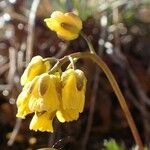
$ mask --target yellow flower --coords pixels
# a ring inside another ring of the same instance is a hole
[[[58,110],[56,113],[57,118],[60,122],[64,123],[65,122],[69,122],[75,120],[77,120],[79,118],[79,114],[78,110],[70,109],[63,110],[62,108],[62,110]]]
[[[30,123],[30,128],[29,126],[30,130],[38,131],[38,130],[43,132],[47,131],[45,132],[53,132],[53,127],[52,123],[53,119],[53,114],[51,114],[47,112],[44,112],[40,114],[35,113],[35,114],[32,119]]]
[[[16,102],[18,109],[16,116],[19,118],[20,118],[24,119],[26,115],[27,115],[33,112],[33,111],[30,110],[28,105],[29,103],[29,102],[31,95],[30,96],[31,92],[31,88],[37,79],[37,76],[35,79],[30,82],[27,83],[24,87],[22,91],[19,95]]]
[[[82,112],[84,107],[85,99],[86,82],[86,78],[84,74],[81,70],[77,70],[69,69],[67,71],[63,72],[61,79],[62,81],[62,106],[64,110],[67,109],[71,109],[78,110],[78,112]]]
[[[21,84],[22,86],[26,84],[28,82],[32,80],[33,80],[34,77],[46,72],[48,72],[49,68],[50,70],[50,65],[48,61],[44,61],[42,57],[40,56],[36,56],[34,57],[33,57],[31,61],[25,70],[21,78]]]
[[[42,111],[47,111],[51,112],[56,111],[59,107],[60,95],[59,95],[57,87],[59,86],[60,79],[56,76],[54,75],[50,75],[47,73],[43,73],[45,74],[40,75],[38,80],[33,88],[32,96],[31,97],[29,103],[29,108],[33,111],[41,112]]]
[[[78,110],[80,113],[83,112],[85,102],[85,98],[86,86],[87,80],[84,74],[84,72],[78,69],[74,71],[76,72],[77,85],[77,94],[78,106]]]
[[[33,112],[29,109],[28,104],[29,100],[29,96],[30,97],[26,91],[22,91],[22,94],[21,92],[17,100],[18,102],[20,104],[16,107],[18,107],[18,110],[16,115],[19,119],[20,118],[24,119],[26,115],[30,114],[31,113]],[[22,103],[19,102],[20,101],[22,101]]]
[[[51,14],[51,18],[48,18],[44,20],[49,28],[53,31],[55,31],[60,38],[64,39],[70,41],[68,40],[73,40],[77,38],[78,38],[79,34],[80,30],[81,32],[82,26],[82,22],[80,18],[76,15],[75,14],[70,12],[68,13],[63,14],[63,13],[59,11],[56,11]]]

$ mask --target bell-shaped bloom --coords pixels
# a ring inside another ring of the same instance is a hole
[[[68,122],[76,120],[79,118],[79,114],[78,110],[72,109],[64,109],[66,110],[60,109],[62,110],[58,110],[56,113],[56,116],[59,121],[63,123],[66,122]]]
[[[69,109],[73,109],[79,111],[77,112],[82,112],[84,107],[85,99],[86,83],[86,78],[84,74],[81,70],[68,69],[67,71],[63,72],[62,77],[61,75],[62,85],[62,104],[63,110]]]
[[[51,114],[47,112],[42,112],[44,113],[39,114],[41,113],[35,113],[35,114],[32,119],[30,123],[30,127],[29,125],[30,130],[38,131],[38,130],[43,132],[47,131],[45,132],[53,132],[53,127],[52,123],[53,119],[53,114]]]
[[[30,110],[39,112],[46,111],[51,112],[55,111],[59,108],[60,100],[60,94],[62,93],[58,93],[58,89],[57,89],[60,83],[60,78],[54,75],[50,75],[47,73],[43,73],[45,74],[40,75],[38,80],[33,88],[32,94],[29,102],[29,106]]]
[[[28,104],[29,106],[29,102],[31,95],[31,89],[32,87],[35,83],[38,77],[35,77],[32,81],[27,83],[24,87],[22,91],[19,95],[16,102],[18,110],[16,115],[19,119],[20,118],[24,119],[26,116],[27,115],[33,112],[33,111],[30,110]]]
[[[44,61],[44,59],[40,56],[36,56],[34,57],[33,57],[31,61],[25,70],[21,78],[21,84],[22,86],[26,84],[28,82],[32,80],[33,80],[34,77],[46,72],[48,72],[49,68],[50,70],[50,65],[48,61]]]
[[[20,118],[24,119],[26,115],[30,114],[31,113],[33,112],[29,109],[28,105],[30,97],[28,94],[30,94],[26,91],[22,91],[18,97],[17,102],[18,100],[18,105],[17,106],[18,108],[16,116],[19,118]]]
[[[51,14],[51,18],[48,18],[43,21],[45,21],[47,25],[51,30],[56,32],[58,36],[59,37],[65,40],[73,40],[77,38],[78,38],[80,32],[82,28],[82,22],[81,20],[78,16],[73,13],[69,12],[70,13],[65,13],[65,14],[59,11],[56,11]]]
[[[80,113],[83,112],[84,107],[85,103],[85,98],[86,86],[87,80],[84,74],[84,72],[78,69],[76,69],[75,72],[76,72],[77,86],[77,96],[78,106],[78,110]]]

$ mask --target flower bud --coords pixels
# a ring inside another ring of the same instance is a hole
[[[30,130],[38,131],[38,130],[43,132],[47,131],[48,132],[53,132],[52,119],[53,121],[53,115],[49,113],[45,112],[41,113],[43,114],[37,114],[36,112],[32,119],[30,123],[30,128],[29,126]]]
[[[63,14],[63,13],[59,11],[56,11],[51,14],[51,18],[48,18],[43,21],[45,21],[47,25],[51,30],[56,32],[58,36],[59,37],[65,40],[73,40],[77,38],[78,38],[80,32],[82,28],[82,22],[81,20],[78,16],[71,12]]]
[[[22,86],[26,84],[28,82],[32,80],[33,80],[34,77],[46,72],[48,72],[49,68],[50,70],[50,65],[48,61],[44,61],[42,57],[40,56],[36,56],[34,57],[33,57],[31,61],[25,70],[21,78],[21,84]]]
[[[53,75],[49,75],[48,73],[43,73],[45,74],[40,75],[38,80],[33,89],[32,95],[29,102],[29,108],[33,111],[41,112],[42,111],[47,111],[52,112],[59,108],[59,103],[60,96],[58,92],[57,87],[59,83],[59,79],[60,80],[57,76]]]
[[[81,70],[77,70],[69,69],[67,71],[63,72],[61,79],[62,81],[62,106],[64,110],[69,109],[79,110],[78,111],[78,112],[82,112],[84,107],[85,98],[86,82],[86,78],[84,74]]]

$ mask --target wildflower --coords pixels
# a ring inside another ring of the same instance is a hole
[[[53,132],[53,127],[52,123],[53,119],[53,115],[52,113],[44,112],[42,113],[35,113],[35,114],[32,119],[30,123],[30,127],[29,125],[30,130],[38,131],[38,130],[43,132],[45,131],[49,132]]]
[[[46,72],[48,72],[49,68],[50,70],[50,65],[48,61],[44,61],[44,59],[40,56],[36,56],[34,57],[33,57],[31,61],[25,70],[21,78],[21,84],[22,86],[26,84],[28,82],[32,80],[33,80],[34,77]]]
[[[24,119],[26,115],[27,115],[33,112],[33,111],[30,110],[28,105],[29,103],[29,102],[31,95],[31,91],[30,91],[32,86],[34,85],[32,84],[36,84],[35,83],[37,79],[38,78],[34,78],[34,80],[31,80],[33,81],[27,83],[24,87],[22,91],[18,97],[17,100],[16,104],[17,103],[18,110],[16,115],[19,119],[20,118]]]
[[[40,75],[38,80],[34,86],[33,89],[32,95],[29,102],[29,106],[30,110],[39,112],[43,111],[47,111],[51,112],[54,111],[59,108],[59,103],[60,96],[57,90],[57,87],[59,83],[60,78],[54,75],[50,75],[47,73],[43,73],[45,74]]]
[[[18,97],[17,102],[18,111],[16,116],[23,119],[29,114],[34,112],[35,113],[31,121],[30,125],[30,129],[36,131],[38,130],[43,132],[45,131],[49,132],[53,132],[53,126],[52,124],[55,114],[60,122],[68,122],[79,119],[79,114],[83,111],[85,99],[86,82],[86,78],[84,74],[81,70],[68,69],[67,71],[63,72],[61,78],[59,73],[51,74],[49,75],[47,72],[50,66],[45,62],[42,57],[36,55],[31,61],[29,65],[25,71],[21,79],[22,84],[24,87],[22,91]]]
[[[21,102],[20,102],[17,107],[18,107],[18,110],[16,115],[19,119],[20,118],[24,119],[26,115],[30,114],[31,113],[33,112],[29,109],[28,104],[29,100],[29,96],[27,91],[22,91],[22,94],[21,92],[17,100],[18,101],[23,101]]]
[[[84,74],[81,70],[77,70],[69,69],[67,71],[63,72],[61,79],[62,81],[62,106],[64,110],[68,109],[72,109],[76,110],[81,113],[83,111],[85,100],[86,81],[86,78]]]
[[[77,120],[79,117],[79,112],[77,110],[73,109],[64,109],[66,110],[61,109],[63,110],[58,110],[56,113],[57,118],[60,122],[64,123],[65,122],[69,122],[75,120]]]
[[[70,41],[68,40],[73,40],[77,38],[78,38],[79,34],[80,30],[81,32],[82,26],[82,22],[80,18],[76,15],[75,14],[70,12],[68,13],[63,14],[63,13],[59,11],[56,11],[51,14],[51,18],[48,18],[44,20],[49,28],[53,31],[55,31],[60,38],[64,39]]]

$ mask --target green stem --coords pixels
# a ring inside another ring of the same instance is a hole
[[[96,54],[95,49],[94,50],[93,46],[90,41],[88,37],[86,36],[88,35],[83,34],[85,33],[81,31],[80,34],[85,40],[87,42],[89,49],[91,53]]]
[[[68,58],[70,62],[69,66],[71,66],[74,70],[75,68],[75,66],[73,58],[69,55]]]
[[[90,56],[93,56],[91,57],[90,57],[94,62],[98,64],[101,69],[103,70],[107,77],[117,97],[121,107],[125,115],[129,125],[134,138],[136,143],[139,147],[139,150],[143,150],[144,149],[143,146],[142,141],[139,134],[134,121],[128,107],[124,97],[122,94],[122,93],[113,75],[109,68],[105,63],[96,53],[94,49],[92,44],[86,35],[82,32],[81,31],[81,36],[85,39],[89,47],[91,54],[94,54]]]
[[[130,112],[124,97],[112,73],[108,67],[105,63],[99,56],[95,55],[91,57],[92,60],[97,63],[102,70],[103,70],[107,77],[117,97],[121,107],[124,113],[130,128],[133,135],[134,139],[136,143],[139,147],[139,150],[143,150],[144,149],[143,146],[141,139],[136,126],[132,116]]]
[[[49,58],[44,58],[43,61],[46,62],[46,61],[53,62],[57,62],[59,60],[57,58],[53,57],[47,57]]]
[[[80,53],[74,53],[69,55],[73,58],[86,58],[90,59],[97,64],[103,70],[107,77],[117,97],[121,107],[123,111],[128,123],[132,133],[135,141],[138,146],[139,146],[139,150],[144,150],[142,142],[139,134],[134,121],[128,107],[124,97],[112,73],[108,67],[105,63],[99,56],[94,53],[95,54],[88,52],[82,52],[84,53],[78,52]],[[64,57],[60,59],[56,65],[51,69],[50,73],[52,73],[59,69],[64,63],[68,62],[68,56],[64,56]]]

